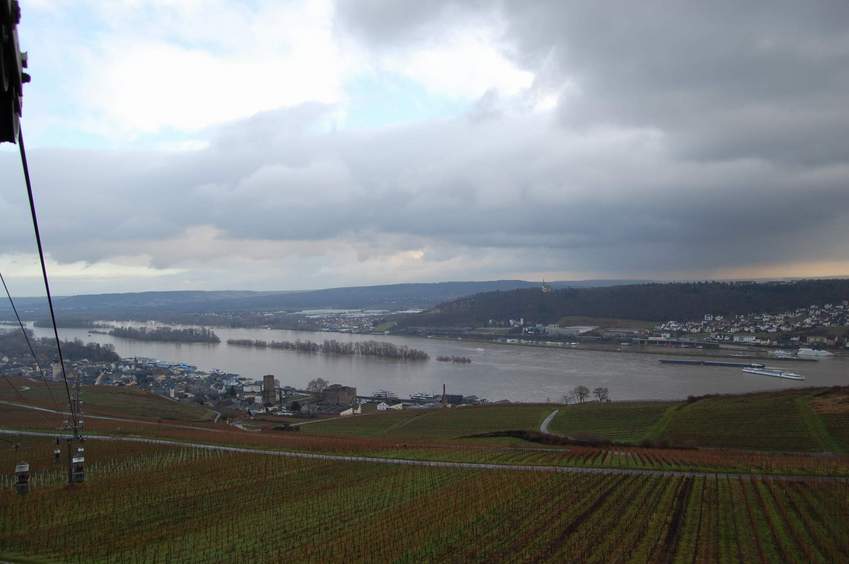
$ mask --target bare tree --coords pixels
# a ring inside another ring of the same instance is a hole
[[[307,385],[307,391],[317,393],[319,393],[326,389],[329,384],[330,383],[322,378],[317,378],[310,381]]]
[[[573,392],[579,403],[583,403],[586,398],[590,395],[590,390],[586,386],[580,385],[574,388]]]
[[[599,402],[605,402],[609,401],[609,392],[607,387],[596,387],[593,391],[593,393]]]

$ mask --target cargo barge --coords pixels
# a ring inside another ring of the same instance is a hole
[[[748,363],[724,361],[698,360],[683,359],[660,359],[659,362],[664,364],[687,365],[696,365],[716,367],[748,368],[753,369],[763,369],[766,365],[762,363]]]

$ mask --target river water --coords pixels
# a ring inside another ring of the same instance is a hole
[[[849,385],[849,357],[827,358],[818,362],[793,362],[769,361],[769,365],[800,373],[808,378],[806,382],[799,382],[743,373],[739,368],[663,365],[657,361],[668,356],[645,353],[564,349],[419,338],[356,335],[337,333],[312,333],[282,330],[214,328],[222,342],[217,344],[145,342],[89,333],[87,329],[60,329],[61,338],[113,344],[117,353],[124,357],[141,356],[172,362],[186,362],[207,371],[215,368],[259,379],[264,374],[274,374],[283,385],[304,387],[309,380],[320,377],[331,382],[355,386],[361,395],[387,389],[403,397],[417,392],[440,393],[444,383],[448,393],[479,396],[492,401],[504,399],[515,401],[557,401],[577,385],[608,387],[612,400],[651,399],[680,399],[693,395],[773,390],[803,386]],[[380,340],[424,350],[432,357],[426,362],[402,362],[386,359],[301,353],[293,351],[249,348],[226,345],[227,339],[296,340]],[[470,357],[472,364],[456,364],[435,361],[439,355]],[[38,337],[52,337],[51,329],[34,328]]]

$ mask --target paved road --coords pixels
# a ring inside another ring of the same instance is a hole
[[[559,409],[556,409],[549,414],[541,424],[539,430],[542,433],[549,434],[549,425],[559,411]]]
[[[336,462],[345,462],[368,463],[482,470],[521,471],[530,472],[605,475],[668,477],[698,477],[754,478],[784,482],[849,482],[849,477],[818,476],[808,475],[782,475],[727,473],[695,471],[671,471],[626,468],[596,468],[565,466],[550,466],[436,461],[325,454],[276,450],[255,449],[202,443],[194,443],[152,438],[86,434],[86,440],[109,440],[194,448],[227,452],[265,455]],[[21,431],[9,429],[0,429],[0,434],[8,435],[44,437],[66,437],[67,435],[50,432]]]

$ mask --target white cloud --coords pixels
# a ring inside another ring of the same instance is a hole
[[[68,127],[70,123],[120,144],[143,137],[196,135],[213,125],[245,118],[257,113],[312,102],[337,106],[339,116],[353,110],[345,87],[355,77],[381,73],[405,76],[431,95],[473,101],[490,90],[506,96],[517,96],[532,87],[535,73],[516,64],[504,39],[504,24],[491,18],[463,21],[462,25],[386,50],[363,43],[339,25],[332,0],[314,0],[244,4],[216,0],[208,2],[160,0],[152,3],[135,1],[51,5],[52,27],[46,26],[37,42],[43,42],[59,34],[60,20],[78,12],[90,27],[61,27],[63,48],[47,47],[52,53],[51,77],[70,90],[61,105],[76,104],[73,120],[52,116],[53,127]],[[44,60],[44,49],[33,46],[35,60]],[[153,146],[169,141],[157,139]]]
[[[444,37],[439,37],[390,54],[379,62],[380,67],[403,75],[423,85],[428,91],[439,95],[471,99],[479,98],[491,90],[510,96],[519,94],[533,85],[534,73],[520,68],[507,57],[490,29],[463,29]]]
[[[104,5],[97,9],[107,23],[93,35],[94,39],[83,60],[82,74],[77,81],[77,101],[84,108],[91,127],[99,133],[126,136],[173,131],[192,132],[220,123],[244,118],[263,111],[292,106],[307,102],[338,103],[344,98],[343,84],[353,70],[353,63],[340,48],[332,30],[333,7],[329,1],[291,3],[261,2],[254,10],[228,3],[160,2],[153,6],[136,2]]]

